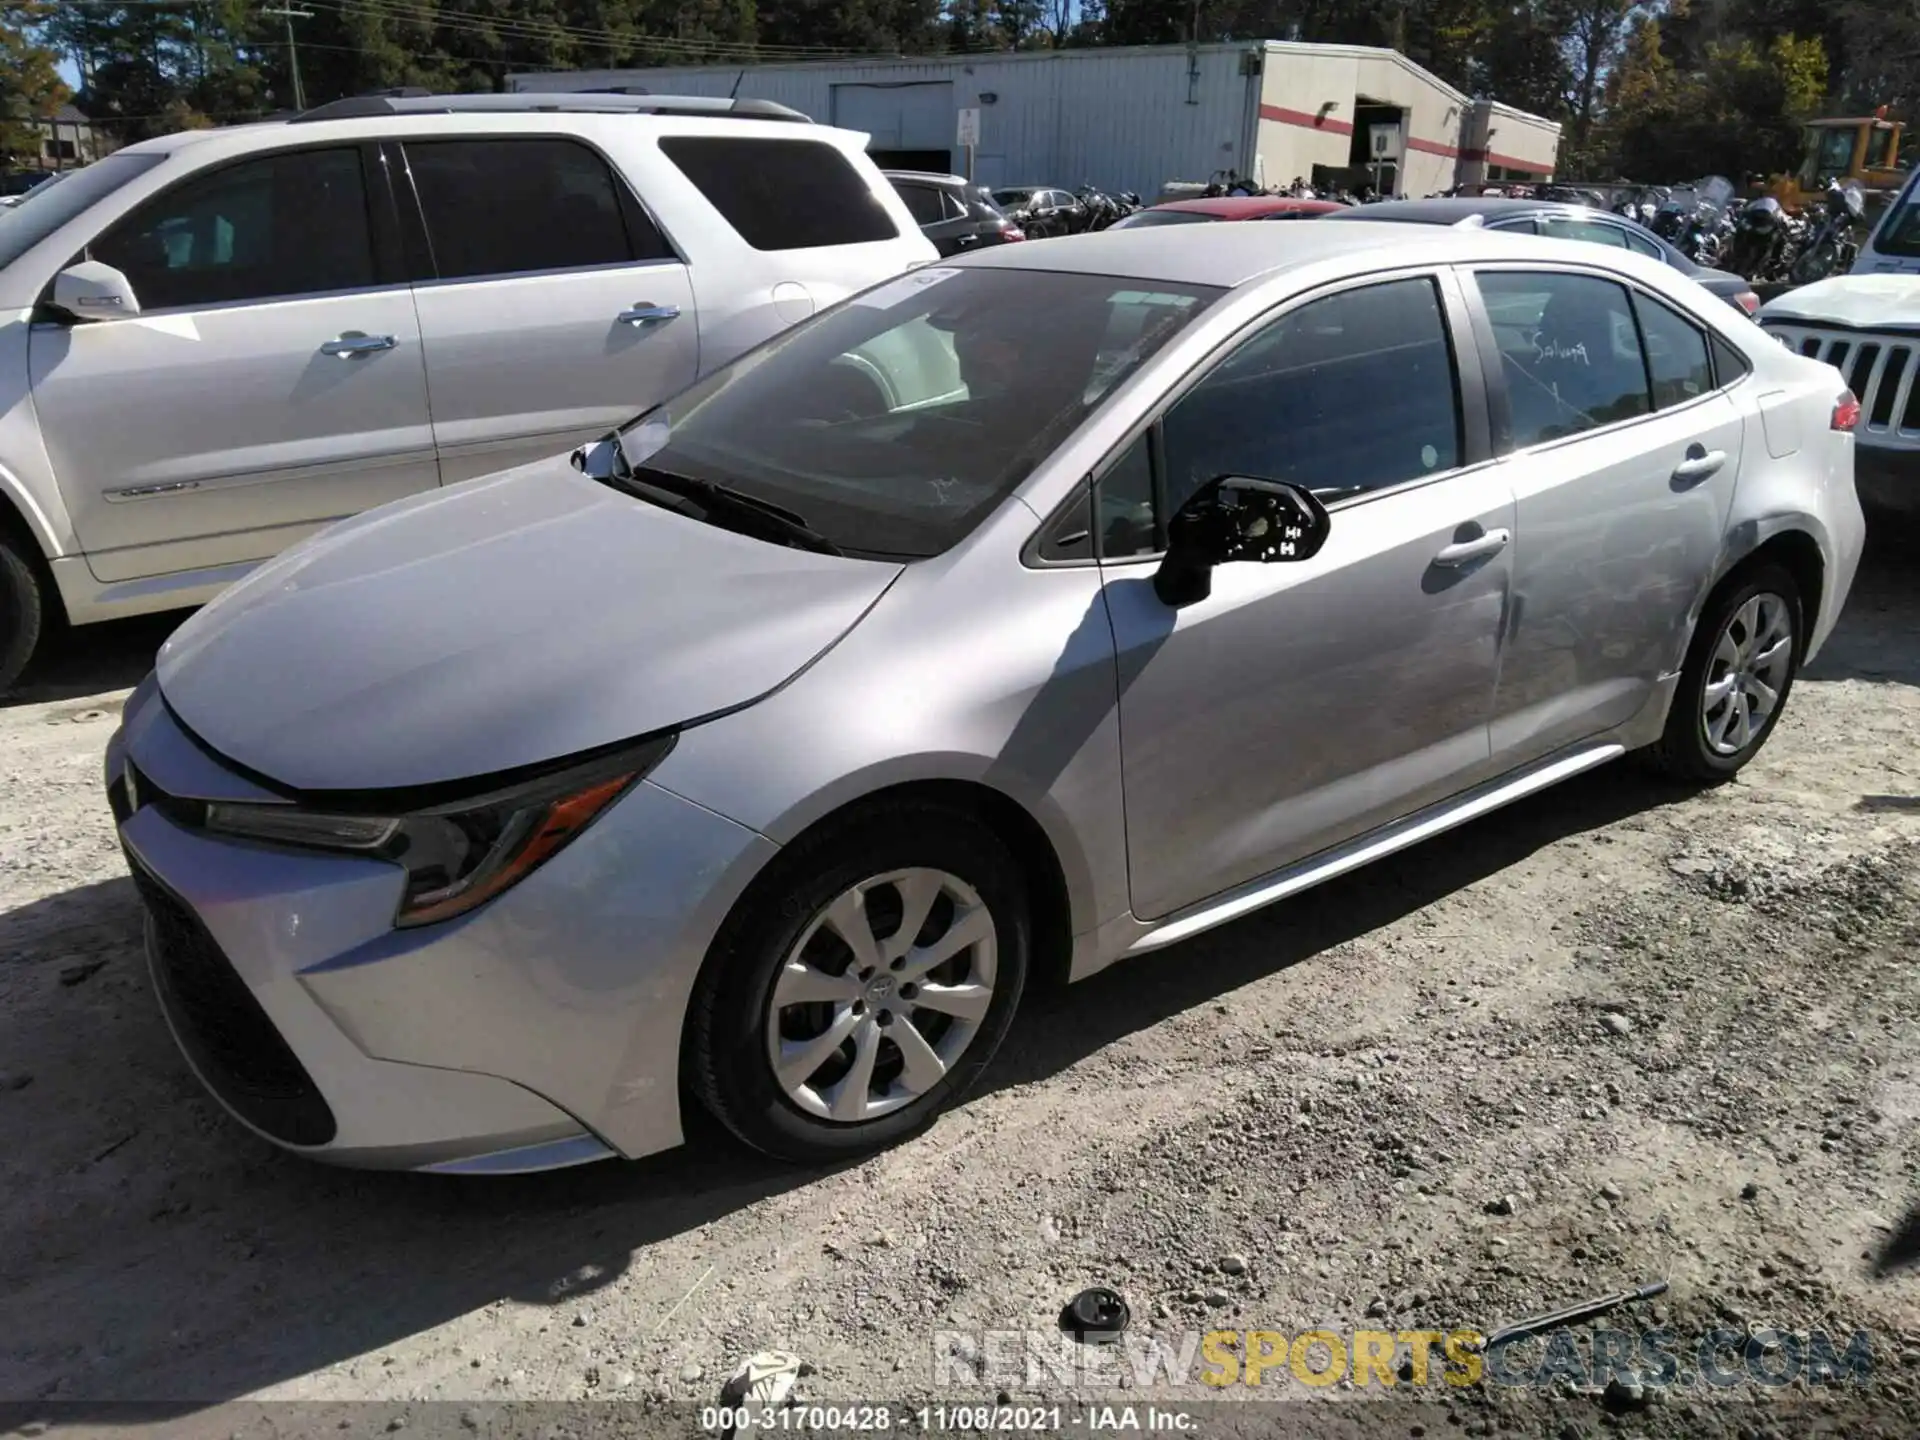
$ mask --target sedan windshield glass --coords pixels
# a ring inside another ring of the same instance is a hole
[[[24,196],[17,205],[0,211],[0,268],[9,264],[104,197],[161,162],[165,156],[157,154],[111,155],[72,173],[58,184],[41,186]]]
[[[1221,217],[1203,212],[1147,209],[1137,212],[1117,222],[1108,228],[1138,228],[1189,223],[1218,221]]]
[[[970,532],[1122,382],[1222,292],[1216,288],[1089,275],[982,267],[921,269],[872,289],[761,346],[670,402],[666,424],[630,425],[623,445],[641,478],[718,485],[781,508],[845,553],[918,558],[940,553]]]

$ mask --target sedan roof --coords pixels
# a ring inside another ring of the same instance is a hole
[[[1445,263],[1488,254],[1489,249],[1541,256],[1541,246],[1555,244],[1525,237],[1442,226],[1293,224],[1289,225],[1193,225],[1120,228],[992,249],[969,256],[965,265],[1059,271],[1231,288],[1266,274],[1361,252],[1392,251],[1391,261]]]
[[[1540,212],[1587,214],[1599,213],[1581,205],[1529,198],[1481,196],[1461,196],[1376,202],[1353,208],[1354,216],[1372,219],[1434,224],[1457,224],[1475,215],[1490,219]]]
[[[1224,220],[1246,220],[1273,214],[1323,214],[1350,208],[1338,202],[1287,196],[1216,196],[1172,201],[1148,207],[1150,211],[1167,211],[1206,214]]]

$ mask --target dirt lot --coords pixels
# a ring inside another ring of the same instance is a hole
[[[136,908],[98,788],[98,758],[123,696],[168,626],[147,621],[106,632],[0,719],[0,1368],[1,1427],[78,1400],[379,1402],[342,1411],[344,1428],[456,1413],[473,1430],[487,1401],[711,1399],[730,1364],[757,1348],[786,1347],[819,1368],[803,1385],[815,1397],[1071,1398],[1066,1381],[1000,1377],[990,1352],[936,1332],[1050,1328],[1064,1299],[1094,1281],[1125,1292],[1140,1330],[1478,1327],[1661,1278],[1671,1291],[1616,1318],[1694,1338],[1718,1326],[1874,1332],[1872,1406],[1751,1387],[1658,1395],[1568,1393],[1538,1414],[1492,1386],[1372,1402],[1359,1433],[1542,1433],[1801,1434],[1821,1415],[1852,1433],[1920,1434],[1920,1275],[1875,1279],[1870,1266],[1920,1189],[1920,541],[1879,537],[1840,634],[1795,691],[1785,723],[1740,784],[1678,795],[1614,766],[1289,904],[1029,1006],[983,1092],[918,1143],[837,1174],[785,1174],[711,1139],[645,1162],[494,1183],[336,1172],[280,1156],[230,1123],[184,1071],[153,1007],[137,949]],[[1280,1369],[1254,1397],[1316,1398],[1317,1434],[1366,1389],[1304,1387]]]

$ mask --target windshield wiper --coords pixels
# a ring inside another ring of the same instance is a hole
[[[622,463],[619,476],[624,488],[647,487],[710,509],[724,510],[757,523],[768,525],[777,533],[793,540],[802,548],[831,555],[844,553],[833,542],[810,527],[800,515],[774,503],[715,482],[690,478],[650,467],[635,472]]]

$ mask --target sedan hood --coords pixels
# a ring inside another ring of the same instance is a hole
[[[1789,291],[1768,302],[1759,313],[1762,320],[1815,321],[1860,328],[1920,323],[1920,276],[1888,274],[1852,274],[1833,277]]]
[[[563,457],[380,508],[337,525],[269,562],[195,615],[164,644],[156,664],[161,694],[186,726],[227,758],[287,787],[306,790],[401,788],[469,778],[556,759],[739,707],[779,686],[843,636],[898,576],[902,567],[796,550],[734,534],[621,494],[579,473]]]

